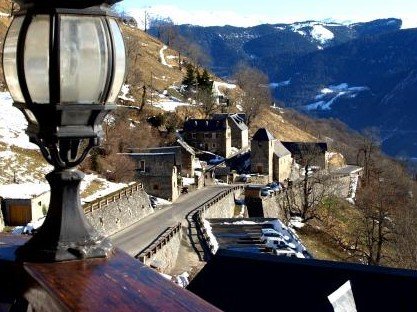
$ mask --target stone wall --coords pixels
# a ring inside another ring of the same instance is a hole
[[[205,219],[210,218],[234,218],[235,202],[235,195],[236,197],[239,195],[234,193],[234,191],[230,191],[230,192],[221,196],[217,198],[202,211],[204,211],[203,216]]]
[[[4,223],[3,215],[1,209],[0,210],[0,231],[1,233],[4,229],[5,224]]]
[[[180,223],[175,227],[170,228],[159,236],[150,246],[140,253],[137,257],[141,262],[158,270],[159,272],[169,274],[175,266],[177,260],[182,238],[183,233],[183,229]]]
[[[247,206],[248,214],[250,218],[260,217],[263,218],[278,218],[284,221],[285,217],[285,212],[280,208],[279,201],[284,195],[283,191],[282,193],[277,193],[273,195],[268,196],[254,197],[249,197],[245,198],[245,202]]]
[[[95,208],[89,204],[84,205],[86,216],[89,221],[102,235],[107,236],[111,235],[129,226],[154,212],[147,194],[143,189],[139,187],[132,189],[132,185],[127,188],[98,200],[104,204],[97,207],[99,208]]]

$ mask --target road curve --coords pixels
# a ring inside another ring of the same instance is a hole
[[[188,213],[225,190],[231,188],[231,186],[225,185],[219,185],[217,186],[212,186],[201,189],[182,196],[172,205],[165,206],[160,209],[155,209],[155,213],[137,222],[131,226],[121,231],[110,236],[110,238],[114,246],[118,247],[132,256],[135,256],[152,242],[165,230],[169,227],[175,225],[179,222],[183,221]]]

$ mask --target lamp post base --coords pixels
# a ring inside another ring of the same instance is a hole
[[[111,243],[97,232],[89,223],[85,217],[81,204],[80,195],[80,183],[84,175],[81,171],[70,169],[56,170],[46,175],[51,188],[51,197],[49,209],[44,223],[37,233],[24,245],[17,250],[17,259],[22,261],[37,262],[53,262],[92,258],[107,257],[112,251],[112,247]]]

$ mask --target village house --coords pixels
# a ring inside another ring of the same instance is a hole
[[[185,121],[182,133],[186,142],[195,148],[211,152],[227,158],[232,154],[232,147],[231,128],[227,118],[218,120],[210,119],[189,119]]]
[[[291,154],[280,141],[276,140],[268,130],[260,127],[253,137],[251,143],[251,173],[262,175],[266,177],[266,182],[279,181],[284,181],[290,177],[292,164],[292,158]]]
[[[25,225],[32,221],[36,221],[46,215],[49,206],[50,196],[50,189],[48,184],[30,183],[25,183],[21,184],[16,184],[0,185],[0,189],[1,207],[4,219],[5,225],[12,226],[16,226]]]
[[[328,149],[327,143],[323,142],[286,142],[282,142],[286,149],[290,151],[293,157],[294,161],[302,166],[313,166],[318,167],[321,169],[327,169],[326,153]]]
[[[197,164],[198,160],[192,147],[187,144],[184,140],[178,139],[175,146],[160,147],[146,148],[145,149],[129,148],[129,152],[134,153],[175,153],[174,165],[178,168],[179,175],[186,177],[194,177]]]
[[[211,119],[218,120],[222,120],[227,119],[229,123],[231,130],[231,146],[239,150],[248,148],[249,144],[249,135],[248,128],[245,122],[246,118],[246,114],[239,114],[237,113],[233,114],[225,113],[220,114],[214,114]]]
[[[133,159],[136,165],[136,178],[142,183],[145,190],[148,194],[166,199],[174,202],[179,196],[180,192],[179,178],[176,157],[177,159],[175,152],[158,152],[136,153],[134,152],[125,154]]]

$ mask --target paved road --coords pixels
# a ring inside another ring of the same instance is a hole
[[[139,221],[133,225],[111,236],[110,237],[114,245],[128,253],[132,256],[136,255],[156,239],[156,237],[169,227],[175,225],[179,222],[183,221],[188,213],[202,204],[214,197],[221,192],[230,188],[230,186],[224,185],[219,186],[212,186],[201,189],[182,196],[173,204],[160,209],[156,209],[155,213]]]

